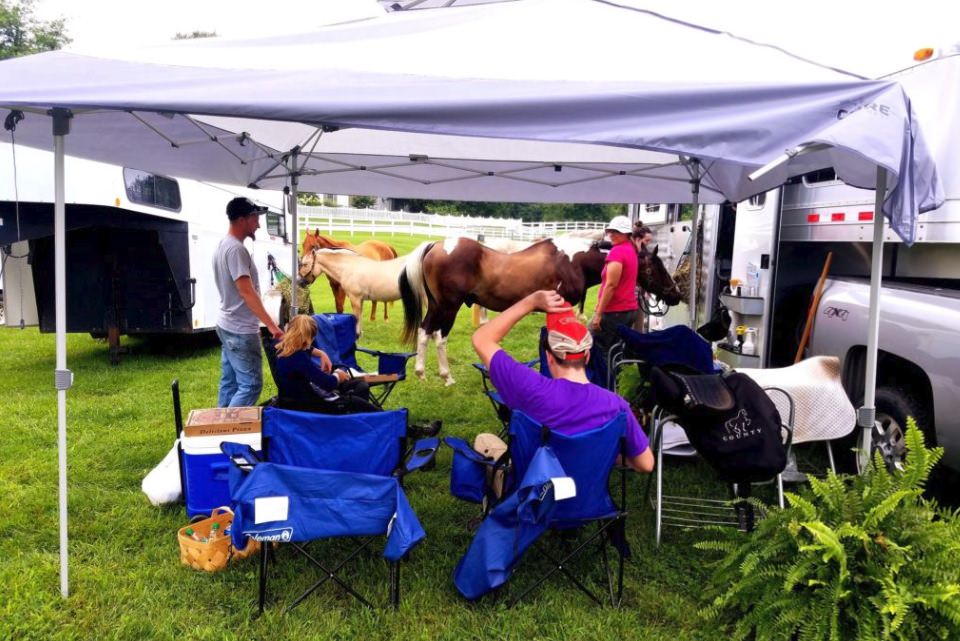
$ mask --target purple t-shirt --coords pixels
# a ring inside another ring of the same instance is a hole
[[[626,448],[628,456],[635,457],[649,448],[649,441],[626,401],[618,395],[593,384],[579,383],[562,379],[551,379],[516,361],[505,350],[499,350],[492,357],[489,369],[491,380],[507,406],[525,413],[534,420],[560,433],[570,435],[596,428],[611,420],[622,411],[626,413]]]

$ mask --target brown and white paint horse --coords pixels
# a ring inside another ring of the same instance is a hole
[[[606,256],[597,243],[581,240],[549,239],[535,243],[525,250],[509,254],[498,252],[468,238],[454,238],[442,243],[425,244],[409,255],[398,281],[405,314],[403,340],[409,342],[416,336],[417,350],[415,372],[420,378],[424,375],[426,346],[431,335],[437,344],[440,375],[449,386],[454,383],[446,358],[446,341],[462,304],[478,304],[495,311],[502,311],[528,294],[541,289],[554,289],[573,305],[583,306],[588,288],[599,284]],[[638,272],[638,285],[671,301],[675,287],[655,252],[648,252],[641,259],[641,268]]]

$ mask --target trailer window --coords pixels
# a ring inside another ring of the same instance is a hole
[[[266,215],[266,225],[268,234],[272,236],[286,238],[285,219],[284,215],[279,213],[269,212]]]
[[[176,180],[134,169],[124,168],[124,179],[128,199],[132,202],[177,212],[181,211],[181,198],[178,184]]]
[[[645,213],[660,213],[661,204],[658,203],[654,204],[649,203],[645,205]]]
[[[837,182],[837,177],[834,168],[831,167],[807,173],[803,175],[803,183],[808,186],[826,183]]]

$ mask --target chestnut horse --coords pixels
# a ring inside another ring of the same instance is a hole
[[[436,340],[438,355],[445,354],[446,341],[461,305],[479,304],[495,311],[502,311],[528,294],[541,289],[554,289],[573,305],[583,305],[589,288],[600,283],[606,256],[599,243],[578,239],[549,239],[538,242],[519,252],[508,254],[495,251],[467,238],[457,238],[441,243],[424,244],[408,256],[398,281],[405,314],[403,340],[409,342],[416,334],[417,350],[415,372],[420,378],[424,376],[426,347],[430,335]],[[676,288],[655,252],[645,252],[638,270],[638,283],[646,291],[657,294],[666,301],[680,301]],[[440,374],[450,386],[454,381],[444,358],[440,363]],[[424,313],[423,301],[428,302]]]
[[[390,245],[384,242],[376,240],[366,240],[356,245],[327,236],[321,235],[318,228],[312,234],[308,231],[304,239],[300,256],[305,256],[314,249],[324,249],[343,248],[351,250],[361,255],[374,260],[390,260],[398,257],[396,250]],[[340,283],[328,273],[327,277],[334,297],[337,313],[343,313],[346,293]],[[373,300],[369,321],[375,321],[377,300]],[[387,303],[383,303],[384,320],[388,319]],[[354,313],[359,322],[360,313],[359,309],[355,309]]]

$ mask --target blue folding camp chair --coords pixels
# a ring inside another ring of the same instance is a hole
[[[399,562],[425,535],[403,492],[403,476],[430,463],[440,442],[436,439],[423,439],[407,450],[407,413],[405,409],[374,413],[331,416],[266,407],[263,417],[264,462],[258,461],[254,452],[245,446],[227,443],[221,447],[237,466],[231,472],[231,495],[235,515],[231,533],[235,544],[243,544],[247,537],[260,541],[287,544],[321,570],[324,575],[297,598],[287,609],[293,608],[330,579],[370,608],[371,603],[336,573],[369,546],[378,534],[388,536],[383,555],[390,563],[390,601],[395,607],[399,602],[400,578]],[[357,545],[346,557],[335,563],[324,563],[305,548],[308,541],[335,537],[361,537]],[[268,546],[260,547],[259,610],[262,614],[266,598]]]
[[[382,406],[398,382],[406,379],[406,363],[416,353],[392,353],[364,348],[356,345],[356,318],[351,314],[336,314],[330,313],[314,315],[318,328],[318,333],[313,345],[328,354],[334,366],[348,369],[355,375],[363,375],[371,389],[371,395],[377,404]],[[377,358],[377,371],[364,371],[357,362],[357,351]]]
[[[608,374],[607,385],[609,389],[615,390],[619,374],[625,365],[636,364],[650,366],[683,365],[701,373],[715,373],[715,369],[711,344],[687,326],[679,325],[662,330],[642,333],[620,324],[616,329],[621,339],[611,348],[607,365]]]
[[[486,468],[502,469],[505,479],[503,499],[493,507],[479,528],[468,550],[454,572],[454,582],[461,594],[472,600],[504,584],[526,551],[546,529],[573,530],[596,523],[596,529],[558,555],[541,546],[539,551],[550,563],[550,569],[524,589],[509,602],[512,607],[558,571],[570,579],[576,587],[599,605],[603,602],[570,567],[570,561],[595,544],[603,565],[611,604],[618,607],[622,599],[624,561],[629,552],[625,536],[626,467],[615,465],[617,454],[624,454],[626,417],[621,414],[603,426],[573,435],[560,434],[538,424],[520,411],[514,411],[510,422],[508,455],[497,461],[486,460],[461,439],[448,437],[445,441],[454,451],[454,467],[451,477],[451,491],[456,497],[479,502],[488,493]],[[574,497],[554,501],[555,479],[550,474],[560,474],[573,480],[576,493]],[[609,489],[609,479],[614,470],[619,471],[619,502],[613,500]],[[619,561],[615,579],[608,558],[608,545],[612,542]]]

